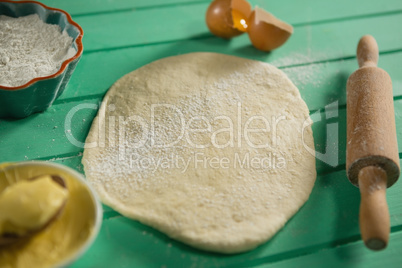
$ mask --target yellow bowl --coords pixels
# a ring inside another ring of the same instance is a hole
[[[46,162],[36,161],[24,162],[0,164],[0,194],[8,186],[19,181],[46,174],[58,175],[64,178],[69,192],[69,197],[64,209],[59,218],[52,222],[50,226],[23,243],[13,244],[0,249],[0,267],[16,267],[20,268],[27,267],[31,268],[38,267],[55,267],[66,266],[72,263],[76,260],[88,249],[95,239],[100,229],[102,216],[102,209],[97,195],[81,174],[63,165]]]

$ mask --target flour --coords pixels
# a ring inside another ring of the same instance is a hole
[[[277,67],[287,74],[287,75],[297,87],[301,90],[305,89],[306,85],[314,88],[318,88],[322,86],[321,72],[319,71],[325,68],[328,63],[319,63],[311,64],[314,62],[327,58],[326,54],[322,53],[315,53],[314,56],[310,56],[299,53],[293,53],[287,56],[277,59],[269,63]]]
[[[44,23],[36,13],[25,17],[14,18],[2,15],[0,17],[0,86],[16,87],[24,84],[37,77],[49,76],[57,72],[60,69],[62,62],[75,55],[76,51],[71,45],[73,40],[64,30],[62,33],[59,26]]]

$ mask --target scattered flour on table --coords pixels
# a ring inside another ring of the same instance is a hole
[[[49,76],[57,72],[60,68],[62,63],[76,54],[76,50],[71,47],[73,40],[65,31],[61,32],[60,26],[48,24],[42,21],[37,14],[33,14],[24,17],[14,18],[2,15],[0,17],[0,86],[14,87],[22,85],[37,77]]]
[[[305,89],[306,86],[310,86],[314,88],[318,88],[322,86],[322,80],[320,76],[323,74],[319,71],[323,69],[323,64],[310,64],[312,65],[307,65],[295,67],[287,68],[281,68],[282,71],[287,74],[287,75],[292,81],[301,90]]]
[[[278,58],[269,63],[277,67],[286,67],[294,65],[304,64],[310,62],[315,61],[315,58],[307,55],[305,54],[297,53],[293,53],[285,57]]]
[[[287,74],[287,75],[298,88],[302,90],[308,85],[318,88],[322,86],[321,71],[327,63],[322,63],[308,64],[317,61],[324,58],[328,58],[324,54],[316,53],[314,57],[299,53],[293,53],[286,57],[280,58],[273,61],[269,63],[279,68]]]

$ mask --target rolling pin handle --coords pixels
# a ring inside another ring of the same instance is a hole
[[[373,36],[369,35],[364,35],[360,40],[358,44],[357,51],[357,56],[359,67],[364,67],[377,66],[379,56],[379,52],[377,43]]]
[[[385,248],[388,244],[390,228],[390,217],[388,207],[386,200],[387,176],[386,172],[382,168],[374,166],[369,166],[361,169],[358,176],[360,193],[361,193],[360,214],[360,219],[359,219],[362,238],[367,247],[373,250],[380,250]]]

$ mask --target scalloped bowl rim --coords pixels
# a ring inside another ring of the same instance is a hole
[[[81,56],[83,52],[83,43],[82,45],[83,30],[79,24],[73,21],[71,15],[65,11],[61,9],[55,8],[50,7],[42,3],[35,1],[20,1],[0,0],[0,3],[4,2],[5,3],[20,4],[24,4],[28,3],[35,4],[39,5],[46,9],[55,11],[63,13],[66,17],[68,22],[69,23],[77,28],[80,32],[75,41],[77,46],[77,50],[76,54],[72,57],[64,61],[61,66],[57,72],[53,74],[48,76],[38,77],[32,79],[26,83],[20,86],[14,87],[0,86],[0,89],[4,90],[11,91],[28,88],[28,87],[37,82],[40,81],[54,78],[62,74],[70,63]]]

